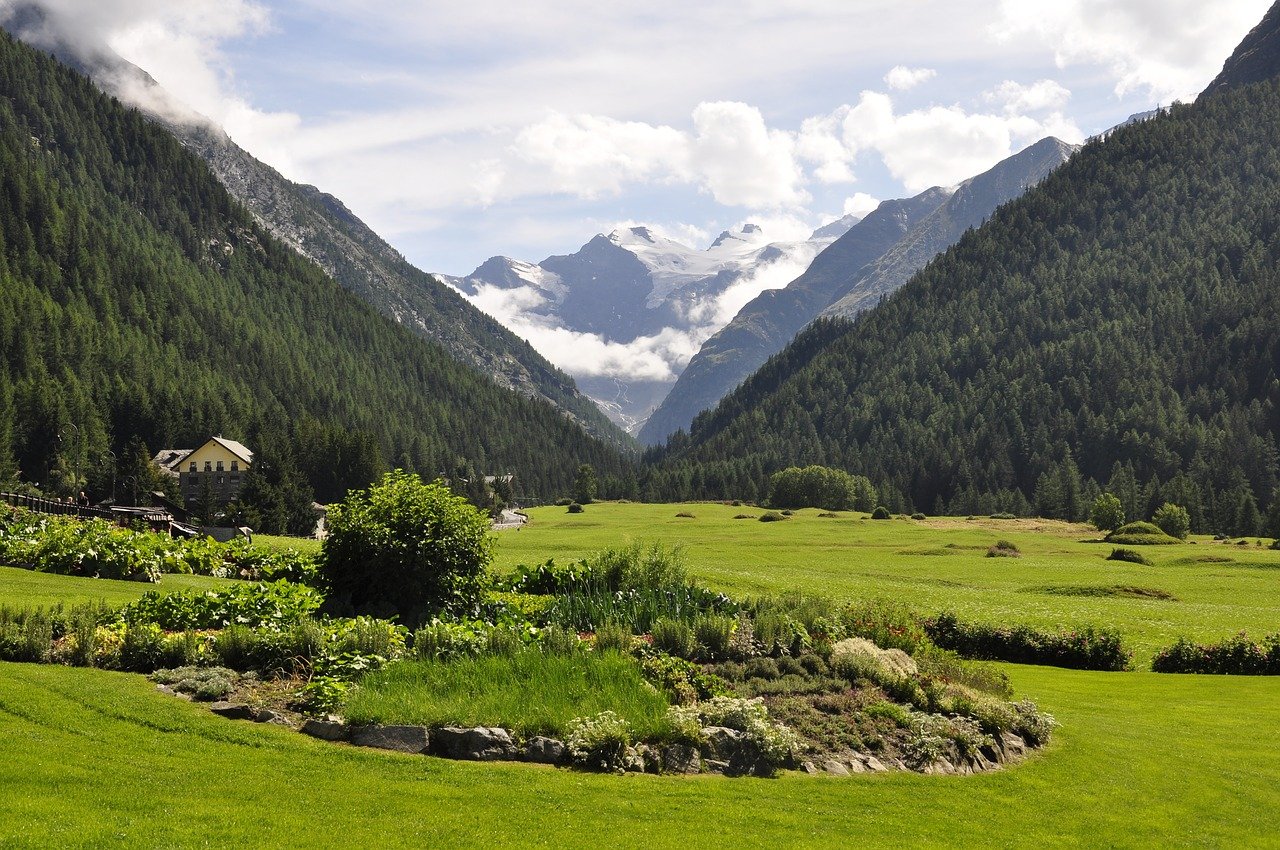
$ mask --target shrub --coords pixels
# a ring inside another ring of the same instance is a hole
[[[652,630],[653,646],[659,650],[680,658],[689,659],[693,657],[697,648],[697,643],[692,629],[684,623],[670,618],[661,618],[654,623]]]
[[[1280,675],[1280,634],[1269,635],[1259,644],[1250,640],[1244,632],[1217,644],[1197,644],[1182,637],[1172,646],[1158,653],[1152,661],[1152,671],[1162,673],[1230,674],[1235,675]]]
[[[570,505],[574,503],[574,500],[569,498],[560,498],[555,501],[554,505],[561,507],[565,507]]]
[[[629,652],[634,641],[631,631],[615,622],[604,622],[595,633],[594,646],[595,650],[600,652],[613,651],[625,653]]]
[[[1003,512],[999,513],[994,513],[990,515],[990,519],[1003,520],[1012,520],[1018,518],[1016,514]]]
[[[1106,542],[1128,545],[1161,545],[1176,544],[1180,541],[1175,537],[1169,535],[1156,525],[1139,521],[1124,525],[1109,534],[1105,538]]]
[[[221,591],[188,591],[162,595],[150,590],[137,601],[126,606],[119,615],[126,622],[132,624],[152,623],[168,631],[195,629],[218,629],[233,624],[252,627],[265,626],[282,627],[310,616],[320,607],[322,600],[319,594],[310,587],[285,581],[269,583],[238,584]]]
[[[1020,549],[1013,543],[1007,540],[999,540],[987,550],[986,557],[1011,557],[1016,558],[1021,557]]]
[[[871,518],[875,520],[886,520],[891,519],[891,514],[885,506],[877,506],[872,513]]]
[[[911,515],[911,519],[919,521],[926,519],[926,515],[920,512],[916,512]]]
[[[839,514],[832,512],[823,512],[816,515],[820,518],[838,518]]]
[[[161,669],[152,674],[150,678],[157,683],[168,686],[177,692],[191,695],[194,699],[207,701],[223,699],[231,693],[240,677],[234,671],[219,667],[195,667],[187,666],[174,669]]]
[[[783,514],[771,511],[769,511],[759,517],[759,521],[764,522],[775,522],[785,520],[786,518]]]
[[[692,625],[695,638],[706,660],[721,660],[729,657],[734,621],[728,617],[709,614],[696,616]]]
[[[728,686],[722,679],[691,662],[674,656],[649,651],[643,655],[640,661],[641,673],[648,682],[669,695],[672,701],[678,704],[687,704],[728,693]]]
[[[487,645],[487,632],[464,624],[434,620],[431,623],[420,628],[413,634],[413,649],[415,657],[423,661],[446,660],[463,657],[476,657]]]
[[[1066,632],[1052,633],[1039,631],[1027,626],[1007,627],[961,622],[952,613],[944,613],[924,622],[924,628],[935,644],[970,658],[1050,665],[1075,669],[1116,671],[1127,669],[1133,654],[1124,647],[1120,634],[1113,630],[1088,627]]]
[[[1152,518],[1153,523],[1169,536],[1181,540],[1188,536],[1190,529],[1190,519],[1189,514],[1185,507],[1166,502],[1162,507],[1156,510]]]
[[[441,612],[459,613],[476,608],[484,590],[493,547],[488,516],[439,483],[427,484],[415,475],[397,471],[386,474],[380,483],[362,491],[352,491],[342,503],[331,508],[328,515],[329,535],[324,542],[321,555],[322,572],[331,589],[330,603],[359,612],[398,616],[412,627]]]
[[[1013,697],[1013,689],[1007,675],[993,664],[961,658],[957,652],[926,643],[912,656],[921,675],[950,684],[957,684],[1005,700]]]
[[[676,518],[683,518],[692,519],[696,518],[694,514],[687,512],[682,511],[675,514]]]
[[[291,706],[305,714],[312,716],[322,716],[339,712],[346,701],[351,689],[348,683],[338,678],[329,676],[319,676],[311,679],[295,693]]]
[[[877,494],[869,479],[862,476],[854,476],[842,470],[813,465],[803,468],[791,467],[774,474],[770,480],[770,504],[778,508],[794,508],[815,507],[830,510],[871,510],[877,502]]]
[[[1117,547],[1107,556],[1107,560],[1134,563],[1149,566],[1153,563],[1141,553],[1135,550]]]
[[[1124,508],[1118,497],[1109,493],[1103,493],[1097,497],[1090,510],[1090,521],[1099,531],[1112,532],[1124,525]]]
[[[495,628],[488,633],[485,650],[489,655],[510,658],[520,653],[523,648],[523,644],[520,638],[513,630],[505,628]]]
[[[759,657],[748,660],[744,666],[743,677],[748,678],[758,678],[772,680],[779,678],[781,674],[778,663],[774,659],[766,657]]]
[[[753,743],[766,763],[772,766],[780,766],[789,763],[801,746],[801,740],[789,729],[769,719],[768,710],[761,699],[746,699],[718,696],[696,706],[703,724],[707,726],[721,726],[744,732],[749,740]]]
[[[570,723],[566,743],[571,757],[575,763],[593,769],[608,771],[619,771],[623,770],[626,751],[632,741],[632,733],[628,723],[612,711],[605,711],[591,717],[577,718]]]
[[[552,625],[541,630],[538,636],[538,646],[543,652],[551,655],[566,656],[575,654],[581,651],[583,643],[577,633],[567,629]]]
[[[742,520],[757,519],[756,515],[744,514],[738,514],[733,517],[734,520]]]
[[[567,512],[571,514],[580,514],[584,512],[584,508],[582,504],[576,502],[570,503],[567,508]]]

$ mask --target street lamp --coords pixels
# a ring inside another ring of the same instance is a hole
[[[79,455],[78,449],[74,451],[73,464],[73,480],[72,485],[73,495],[77,497],[78,504],[78,492],[80,488],[80,478]],[[69,429],[75,435],[77,444],[79,442],[80,430],[75,424],[69,423],[60,427],[57,433],[57,440],[60,445],[64,442],[63,433]]]
[[[118,470],[118,459],[115,453],[110,449],[106,449],[102,456],[103,459],[110,458],[112,476],[111,495],[111,501],[114,506],[116,498],[116,481]]]

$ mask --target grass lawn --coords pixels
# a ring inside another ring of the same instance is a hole
[[[220,588],[231,584],[230,580],[188,575],[165,575],[159,584],[64,576],[0,566],[0,604],[18,608],[51,606],[60,603],[69,606],[87,602],[105,601],[110,607],[119,607],[139,599],[145,593],[152,590],[168,592],[197,588]]]
[[[1055,627],[1089,624],[1119,628],[1141,665],[1180,636],[1217,641],[1244,629],[1256,637],[1280,630],[1280,550],[1220,543],[1201,537],[1182,545],[1140,547],[1153,567],[1105,560],[1112,549],[1091,526],[1036,520],[945,519],[872,521],[865,514],[843,513],[836,519],[819,517],[816,510],[799,511],[786,522],[734,520],[736,514],[762,515],[763,510],[712,504],[659,505],[599,503],[574,516],[561,507],[532,508],[527,527],[498,533],[496,569],[506,572],[519,563],[534,564],[553,557],[563,563],[630,540],[684,545],[692,573],[711,587],[740,595],[797,590],[848,599],[893,598],[930,612],[950,609],[971,620]],[[986,558],[986,550],[999,539],[1009,539],[1022,550],[1022,558]],[[678,512],[694,513],[694,519],[676,518]]]
[[[141,676],[47,666],[0,664],[0,846],[557,846],[836,846],[850,843],[877,846],[1274,846],[1280,826],[1280,685],[1278,679],[1089,673],[1032,667],[1007,667],[1017,689],[1051,708],[1063,725],[1047,752],[1012,770],[967,778],[891,774],[837,779],[790,774],[776,780],[595,775],[522,765],[465,763],[379,753],[320,742],[277,728],[223,720],[198,707],[160,694]]]
[[[572,719],[611,710],[626,719],[641,739],[668,734],[667,699],[645,683],[635,662],[616,653],[583,653],[568,657],[525,651],[512,658],[498,656],[431,662],[398,662],[365,678],[344,711],[351,722],[440,726],[502,726],[525,735],[545,734],[563,737]]]
[[[277,536],[255,533],[252,537],[252,543],[256,547],[276,552],[294,551],[306,555],[317,555],[321,547],[321,541],[311,538],[304,538],[284,536]]]

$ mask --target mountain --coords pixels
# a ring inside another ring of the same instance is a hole
[[[392,464],[430,474],[467,467],[484,472],[514,472],[524,493],[549,496],[568,491],[579,463],[593,463],[603,479],[621,481],[632,469],[616,449],[589,436],[558,408],[500,387],[435,344],[381,315],[269,232],[215,178],[206,163],[159,126],[101,93],[89,80],[40,52],[0,34],[0,474],[44,482],[54,467],[103,472],[108,450],[122,459],[135,438],[154,446],[193,445],[219,432],[261,446],[260,436],[282,433],[275,455],[295,452],[304,433],[320,435],[311,443],[335,447],[313,461],[335,468],[339,448],[361,455],[361,470]],[[367,478],[334,482],[334,488],[365,485]]]
[[[622,446],[631,443],[577,388],[572,379],[496,321],[472,307],[450,287],[417,268],[369,228],[338,199],[311,186],[292,182],[236,145],[221,129],[174,99],[149,75],[109,50],[88,48],[63,41],[43,11],[22,5],[0,23],[21,38],[53,53],[58,59],[92,78],[103,90],[144,111],[204,160],[223,184],[271,234],[320,266],[330,277],[371,304],[383,314],[440,345],[454,357],[491,376],[499,385],[559,405],[593,434]]]
[[[446,279],[479,306],[489,306],[517,330],[532,327],[534,333],[590,335],[596,344],[628,347],[648,354],[643,363],[621,352],[612,364],[585,361],[577,349],[566,366],[581,387],[626,428],[637,429],[675,381],[691,350],[721,326],[743,301],[765,287],[782,285],[859,220],[848,216],[813,233],[807,241],[771,242],[760,227],[748,223],[735,232],[725,231],[707,249],[699,250],[638,225],[598,235],[573,254],[550,257],[537,264],[501,257],[491,258],[466,277]]]
[[[765,292],[744,307],[730,323],[706,342],[638,435],[643,445],[659,444],[678,429],[687,429],[699,411],[709,409],[787,343],[817,315],[855,316],[904,284],[917,271],[971,228],[980,225],[996,208],[1035,185],[1069,158],[1076,147],[1048,137],[961,184],[953,192],[935,187],[911,199],[887,201],[819,255],[810,267],[784,289]]]
[[[1280,2],[1276,2],[1266,14],[1263,19],[1245,38],[1226,62],[1222,71],[1202,92],[1201,97],[1208,96],[1230,89],[1270,79],[1280,73]]]
[[[889,506],[966,514],[1010,510],[1075,519],[1083,517],[1092,494],[1105,487],[1120,496],[1130,516],[1144,517],[1164,500],[1188,506],[1197,529],[1249,535],[1259,533],[1258,510],[1272,500],[1280,479],[1280,264],[1280,157],[1274,130],[1280,120],[1280,79],[1221,91],[1090,143],[1036,187],[1003,207],[881,304],[852,322],[816,325],[695,423],[689,436],[673,440],[646,484],[646,495],[673,498],[760,493],[770,472],[790,464],[825,463],[871,477]]]

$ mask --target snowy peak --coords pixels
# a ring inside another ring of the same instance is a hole
[[[833,241],[841,237],[862,220],[859,216],[849,214],[814,231],[810,238],[814,240],[829,240]]]

